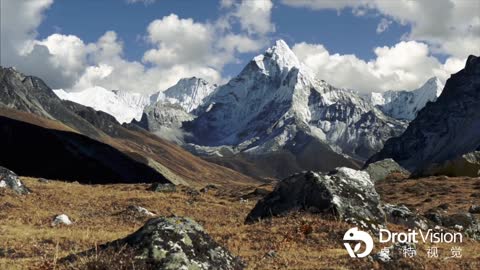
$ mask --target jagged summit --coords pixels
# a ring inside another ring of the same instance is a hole
[[[412,91],[387,91],[382,93],[374,92],[367,95],[366,99],[385,113],[391,117],[403,120],[413,120],[421,109],[429,102],[435,101],[441,94],[444,86],[438,78],[433,77],[428,80],[419,88]]]
[[[300,68],[301,64],[298,58],[286,43],[282,40],[277,40],[274,46],[267,49],[265,53],[257,56],[253,58],[253,62],[267,75],[276,75],[278,72],[283,73],[290,71],[293,67]]]

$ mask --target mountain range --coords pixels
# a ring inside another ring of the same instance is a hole
[[[475,116],[471,104],[476,98],[476,85],[466,85],[466,81],[475,82],[477,58],[471,55],[464,70],[452,76],[443,90],[443,84],[436,78],[431,78],[421,87],[412,91],[400,91],[374,92],[364,95],[350,89],[337,88],[320,79],[300,61],[284,41],[280,40],[273,46],[251,60],[240,73],[225,84],[218,86],[196,77],[182,79],[167,90],[148,95],[96,87],[77,92],[50,89],[41,79],[24,75],[11,68],[1,70],[0,105],[4,123],[14,120],[24,122],[16,128],[41,134],[38,127],[59,131],[54,134],[68,152],[63,160],[69,160],[70,156],[88,160],[94,166],[105,167],[105,178],[121,178],[125,181],[132,178],[119,167],[132,166],[145,181],[156,179],[178,183],[192,182],[203,172],[211,182],[224,181],[233,173],[247,182],[267,178],[281,178],[302,170],[328,171],[340,166],[359,168],[365,163],[391,157],[409,170],[422,171],[432,164],[437,164],[478,149]],[[9,135],[5,141],[12,145],[19,145],[27,138],[11,136],[16,130],[8,130]],[[463,140],[468,137],[469,142],[458,146],[444,146],[448,140]],[[89,138],[101,144],[91,152],[85,144]],[[187,163],[194,170],[184,170]],[[114,164],[115,157],[123,161]],[[20,123],[9,122],[12,127]],[[35,168],[27,172],[34,174]]]
[[[429,101],[434,101],[443,88],[438,79],[432,78],[415,91],[391,91],[362,95],[352,90],[338,88],[316,78],[313,72],[300,61],[284,41],[280,40],[263,54],[256,56],[239,74],[224,85],[217,86],[195,77],[182,79],[175,85],[166,90],[149,95],[130,94],[130,101],[125,101],[126,94],[119,91],[106,95],[102,89],[99,95],[109,98],[102,98],[104,104],[98,104],[95,99],[81,99],[77,96],[90,96],[89,89],[84,94],[55,91],[60,98],[78,102],[96,109],[112,113],[119,121],[131,119],[132,123],[163,138],[181,145],[189,151],[206,159],[251,175],[276,178],[283,177],[302,169],[329,170],[339,166],[359,167],[370,157],[381,149],[387,139],[400,135],[422,107]],[[117,113],[110,107],[121,108],[122,113]]]

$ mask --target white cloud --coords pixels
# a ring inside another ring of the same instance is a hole
[[[233,16],[239,18],[242,29],[245,30],[250,34],[258,34],[262,35],[271,32],[275,31],[275,27],[271,20],[271,11],[273,7],[273,3],[269,0],[245,0],[237,5],[237,9]]]
[[[167,89],[181,78],[195,76],[204,78],[214,84],[226,81],[221,75],[224,65],[238,61],[237,54],[260,50],[266,43],[266,35],[275,29],[269,19],[272,6],[270,0],[260,1],[253,3],[230,1],[222,1],[223,15],[215,21],[206,23],[195,21],[190,18],[181,18],[174,14],[152,21],[146,29],[145,39],[150,48],[145,51],[141,62],[126,60],[123,55],[123,43],[114,31],[108,31],[94,43],[85,44],[79,36],[54,34],[42,40],[36,40],[36,30],[43,18],[43,14],[52,4],[54,0],[25,0],[23,1],[2,1],[1,17],[2,43],[2,65],[15,66],[24,73],[38,76],[45,80],[52,88],[61,88],[75,91],[96,86],[100,86],[109,89],[120,89],[141,92],[150,92]],[[151,4],[155,0],[125,0],[129,3],[138,3]],[[253,21],[245,14],[249,13],[263,16],[259,21]],[[241,31],[233,31],[233,24],[241,25]]]
[[[353,0],[326,1],[324,0],[283,0],[283,3],[295,7],[305,7],[317,10],[326,9],[332,9],[341,10],[345,8],[351,8],[355,10],[362,9],[366,9],[376,11],[389,19],[395,20],[398,23],[411,26],[411,31],[404,36],[409,40],[423,41],[429,44],[434,52],[444,53],[459,58],[464,58],[471,54],[480,54],[480,12],[480,1],[456,0],[434,0],[412,1]],[[363,13],[356,13],[355,14],[360,15]]]
[[[148,40],[157,47],[146,52],[143,58],[144,61],[154,63],[160,66],[168,67],[173,65],[189,63],[190,64],[200,64],[205,63],[209,64],[213,57],[211,48],[214,34],[210,26],[205,24],[195,22],[191,19],[180,19],[175,13],[154,21],[148,27]]]
[[[378,33],[382,33],[387,30],[390,25],[393,22],[385,18],[382,18],[380,22],[377,26],[376,32]]]
[[[374,51],[377,57],[369,61],[365,61],[356,57],[355,55],[349,55],[331,54],[322,44],[313,44],[303,43],[295,44],[292,49],[299,58],[302,61],[316,73],[318,77],[336,86],[354,89],[366,93],[372,91],[399,90],[409,90],[416,89],[432,76],[436,76],[444,82],[450,74],[456,72],[463,67],[465,62],[461,60],[452,58],[447,60],[445,64],[441,64],[436,58],[431,56],[427,44],[414,41],[403,41],[391,47],[377,47]]]

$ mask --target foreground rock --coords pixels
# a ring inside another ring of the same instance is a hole
[[[246,222],[250,223],[262,218],[285,214],[291,211],[296,211],[301,210],[316,213],[321,213],[333,215],[343,220],[368,229],[376,230],[385,223],[385,215],[380,205],[379,196],[375,190],[368,173],[363,171],[359,171],[342,167],[333,172],[326,174],[311,172],[296,174],[279,182],[273,191],[263,199],[261,199],[247,217]]]
[[[160,217],[158,218],[150,219],[145,225],[136,232],[126,237],[100,246],[99,251],[109,249],[118,250],[126,248],[132,249],[136,260],[149,266],[148,269],[163,269],[167,270],[186,269],[215,269],[220,270],[239,269],[243,269],[244,265],[239,258],[235,257],[227,250],[223,248],[213,241],[209,235],[205,233],[202,227],[197,223],[189,218],[171,217]],[[66,260],[71,260],[79,256],[96,254],[97,250],[91,250],[78,255],[67,257]]]
[[[429,167],[425,172],[426,175],[446,175],[454,177],[455,176],[461,176],[476,177],[480,176],[480,151],[475,151],[460,156],[460,157],[447,161],[441,164],[434,164]]]
[[[402,167],[392,159],[386,159],[369,164],[364,170],[369,173],[371,179],[374,183],[378,181],[384,180],[393,175],[394,174],[399,174],[406,178],[411,174],[407,170]]]
[[[12,190],[18,194],[22,195],[30,193],[30,191],[19,179],[17,175],[13,172],[5,168],[0,166],[0,188],[7,188]]]
[[[428,224],[426,219],[412,212],[409,208],[404,205],[400,205],[384,204],[383,209],[387,217],[387,221],[394,224],[403,225],[409,228],[417,228],[425,230],[429,229],[428,228]]]

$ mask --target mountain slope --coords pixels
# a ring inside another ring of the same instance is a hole
[[[334,166],[356,166],[356,162],[348,158],[345,154],[354,159],[364,160],[381,148],[385,140],[392,136],[398,135],[406,128],[404,123],[388,117],[357,94],[349,90],[336,88],[316,79],[308,69],[298,59],[285,42],[280,40],[263,54],[256,57],[244,68],[240,74],[225,85],[219,87],[209,97],[206,103],[192,113],[199,115],[194,121],[184,124],[186,130],[194,135],[189,147],[197,152],[219,152],[211,149],[230,149],[231,153],[257,156],[278,152],[287,152],[296,158],[309,156],[308,160],[316,160],[316,165],[324,164],[323,169],[330,169]],[[313,145],[322,150],[317,156],[308,148]],[[305,168],[302,162],[298,162],[301,168]]]
[[[67,92],[63,90],[54,90],[54,92],[60,99],[72,101],[80,104],[94,108],[96,110],[102,111],[114,116],[119,123],[130,123],[134,119],[140,120],[144,107],[148,105],[150,101],[148,96],[137,93],[132,93],[124,91],[110,91],[101,87],[92,87],[79,92]]]
[[[173,182],[195,185],[203,185],[209,182],[224,184],[240,185],[244,183],[256,182],[250,178],[226,168],[207,162],[194,156],[177,146],[162,140],[156,136],[134,126],[127,128],[121,125],[111,116],[106,113],[68,101],[62,101],[38,78],[22,75],[14,70],[0,68],[0,87],[3,91],[0,97],[0,106],[35,114],[55,121],[57,127],[61,127],[86,136],[92,139],[109,145],[119,150],[133,160],[150,167]],[[146,181],[140,177],[138,181]]]
[[[421,109],[425,106],[427,102],[434,102],[442,92],[444,85],[435,77],[430,79],[418,89],[411,91],[389,91],[382,93],[373,92],[367,95],[367,99],[374,105],[377,106],[387,115],[394,118],[404,120],[413,120]]]
[[[480,149],[480,104],[480,58],[475,56],[469,56],[464,69],[453,75],[447,80],[444,90],[436,102],[427,104],[410,124],[406,131],[399,137],[388,140],[382,150],[370,159],[370,162],[387,158],[392,158],[404,167],[419,174],[430,165],[458,157],[465,153]]]
[[[4,113],[6,109],[0,109],[0,148],[3,152],[0,156],[0,164],[13,170],[23,175],[92,183],[107,183],[136,182],[140,179],[145,182],[169,182],[166,178],[150,167],[134,160],[111,146],[91,139],[75,132],[58,130],[54,128],[55,124],[51,125],[47,124],[43,121],[39,121],[30,115],[19,116],[17,111]],[[28,118],[30,123],[14,119],[16,118]],[[31,122],[42,123],[42,127]],[[10,118],[13,113],[17,115],[15,118]],[[3,116],[4,114],[10,117]]]

